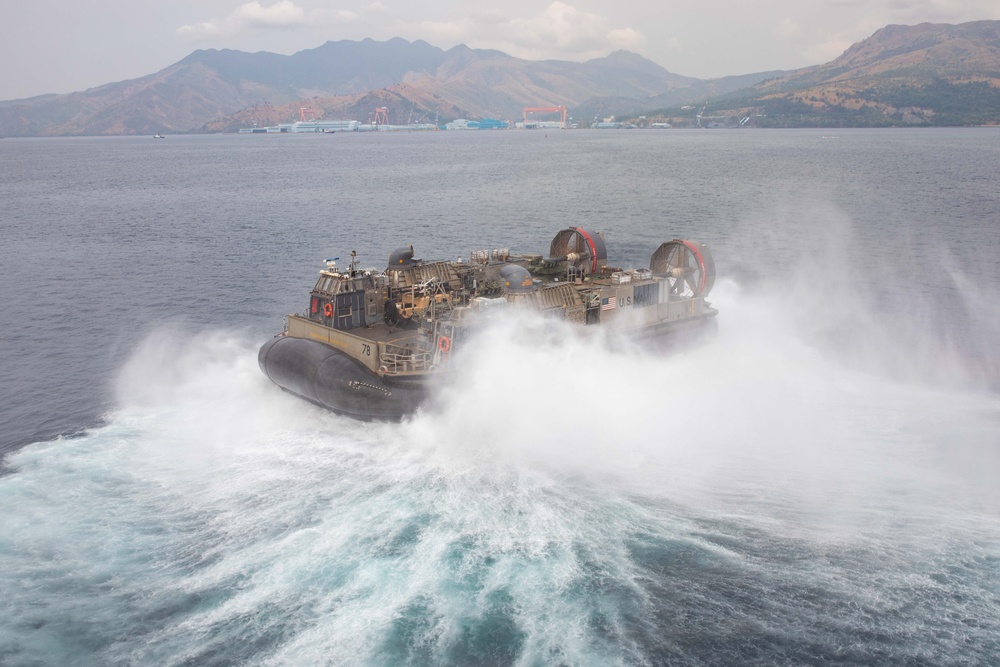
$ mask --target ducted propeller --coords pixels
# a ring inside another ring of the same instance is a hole
[[[714,261],[707,246],[697,241],[675,239],[662,245],[651,255],[650,268],[653,274],[667,280],[670,286],[669,293],[674,296],[687,297],[707,296],[714,284],[715,274]]]
[[[561,230],[553,239],[550,246],[549,259],[553,261],[564,261],[588,274],[597,272],[599,268],[606,264],[607,254],[603,238],[597,233],[574,227]]]

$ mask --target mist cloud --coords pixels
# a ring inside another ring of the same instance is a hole
[[[433,43],[464,43],[475,48],[497,49],[518,57],[529,59],[557,58],[575,60],[606,56],[611,51],[619,49],[640,51],[646,42],[645,34],[631,27],[616,25],[609,18],[594,12],[583,11],[568,3],[556,0],[537,13],[524,17],[501,11],[469,11],[446,21],[424,21],[397,24],[399,35],[412,39],[423,39]]]
[[[281,0],[270,6],[265,7],[255,0],[239,7],[226,18],[182,26],[177,30],[178,34],[189,39],[207,39],[237,35],[249,29],[258,29],[267,30],[271,29],[292,30],[307,26],[312,22],[304,10],[289,0]]]

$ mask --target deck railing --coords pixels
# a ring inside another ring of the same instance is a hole
[[[432,360],[432,353],[390,344],[386,344],[384,350],[379,354],[380,370],[384,369],[384,373],[395,374],[422,372],[429,370]]]

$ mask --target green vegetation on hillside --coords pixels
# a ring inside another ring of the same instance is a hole
[[[939,79],[923,87],[911,86],[901,86],[885,90],[874,88],[859,92],[859,97],[899,108],[928,108],[934,110],[934,125],[943,126],[958,126],[992,124],[1000,124],[1000,88],[995,88],[984,82],[954,83]]]
[[[936,79],[925,85],[907,83],[879,82],[851,91],[822,89],[804,93],[789,93],[779,96],[757,97],[753,96],[718,98],[707,102],[699,109],[703,118],[711,118],[714,125],[755,127],[774,128],[826,127],[837,128],[853,127],[866,128],[909,126],[955,126],[1000,125],[1000,89],[981,81],[960,83]],[[678,127],[698,125],[691,107],[684,109],[669,109],[650,112],[646,115],[669,119]]]

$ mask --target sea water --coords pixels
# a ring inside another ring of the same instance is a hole
[[[332,665],[991,664],[1000,658],[1000,272],[998,268],[1000,131],[970,130],[499,132],[2,140],[0,144],[0,344],[0,437],[4,453],[0,492],[0,663],[14,665]],[[389,250],[412,242],[419,258],[452,259],[488,247],[544,253],[556,231],[570,225],[604,231],[612,262],[642,267],[662,240],[693,238],[709,244],[716,258],[719,333],[708,341],[662,354],[526,318],[488,331],[434,405],[400,424],[363,424],[338,417],[278,390],[256,368],[256,348],[302,308],[324,259],[357,251],[363,266],[383,267]]]

